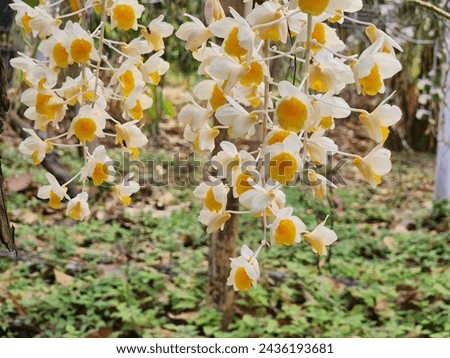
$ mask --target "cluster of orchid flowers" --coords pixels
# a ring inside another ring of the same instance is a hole
[[[257,5],[244,18],[230,7],[231,16],[227,17],[218,0],[205,0],[205,23],[191,15],[185,15],[190,19],[176,31],[176,36],[185,41],[185,47],[199,63],[198,73],[207,77],[193,89],[194,98],[180,112],[179,119],[185,126],[184,136],[198,152],[215,151],[212,162],[218,174],[198,186],[193,194],[204,201],[198,220],[207,227],[208,234],[221,230],[233,214],[249,214],[262,218],[264,226],[263,240],[255,251],[244,245],[238,258],[231,258],[231,272],[227,283],[237,290],[245,290],[256,286],[260,273],[257,257],[264,245],[292,245],[305,239],[317,255],[327,255],[327,246],[337,240],[336,232],[325,226],[326,219],[310,232],[287,204],[282,188],[293,182],[304,172],[314,197],[322,200],[334,184],[315,170],[317,166],[325,165],[330,155],[340,154],[350,159],[373,189],[381,182],[381,177],[391,170],[390,151],[382,147],[389,133],[389,128],[400,120],[402,111],[396,106],[386,104],[391,95],[370,112],[363,109],[351,108],[339,95],[347,85],[354,84],[359,95],[373,96],[385,93],[385,81],[403,68],[393,52],[402,49],[393,39],[372,24],[355,20],[345,13],[354,13],[362,8],[362,0],[269,0]],[[353,112],[357,112],[371,139],[378,144],[365,156],[342,152],[326,132],[335,128],[335,118],[347,118]],[[339,38],[334,25],[345,20],[355,21],[366,27],[365,33],[372,44],[359,55],[345,55],[346,45]],[[283,58],[300,63],[302,67],[301,83],[283,81],[276,83],[270,73],[270,60]],[[257,126],[262,126],[262,145],[256,151],[238,150],[235,140],[254,135]],[[232,211],[227,209],[227,200],[231,189],[234,196],[247,211]],[[220,131],[227,131],[228,140],[217,143]],[[221,150],[214,149],[218,143]]]
[[[67,199],[66,215],[76,220],[82,220],[90,215],[87,188],[90,179],[97,186],[115,181],[115,170],[103,144],[98,146],[98,138],[113,137],[116,143],[134,158],[139,157],[139,151],[148,141],[139,124],[144,116],[144,111],[152,106],[152,99],[147,93],[149,85],[158,85],[161,78],[169,69],[169,64],[161,58],[164,52],[164,39],[173,33],[173,26],[163,21],[163,16],[154,19],[146,26],[137,23],[145,9],[137,0],[87,0],[55,1],[41,0],[39,5],[33,8],[21,0],[16,0],[9,6],[16,11],[16,22],[37,46],[38,55],[31,57],[23,53],[11,60],[11,66],[23,72],[23,80],[30,87],[21,95],[21,102],[27,106],[24,116],[34,122],[34,129],[23,129],[30,134],[20,145],[19,150],[30,157],[37,166],[54,148],[81,147],[85,163],[80,171],[66,183],[59,183],[51,173],[46,174],[49,184],[39,189],[38,198],[49,199],[49,205],[56,209],[61,207],[62,200]],[[125,206],[131,202],[131,196],[139,190],[139,184],[128,175],[120,182],[112,187]],[[138,35],[128,43],[107,38],[104,29],[108,24],[119,33],[130,30],[139,30]],[[52,138],[42,139],[34,130],[47,131],[50,126],[57,131],[61,122],[66,118],[71,120],[68,130]],[[82,182],[82,191],[71,199],[67,193],[69,184],[77,178]],[[88,18],[94,11],[102,20],[94,31],[85,30]],[[114,118],[108,112],[113,101],[122,111],[121,118]],[[78,76],[69,77],[66,70],[72,67]],[[107,54],[114,54],[119,63],[111,63]],[[75,113],[72,119],[69,113]],[[109,79],[105,84],[102,79]]]

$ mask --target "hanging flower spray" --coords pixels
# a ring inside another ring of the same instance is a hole
[[[169,64],[161,58],[164,53],[164,39],[172,34],[173,26],[164,22],[161,15],[145,25],[139,23],[145,8],[136,0],[85,0],[57,1],[43,0],[35,7],[31,7],[21,0],[16,0],[9,6],[16,11],[16,24],[23,29],[30,42],[37,45],[38,56],[31,57],[24,53],[11,60],[12,67],[22,71],[24,82],[30,87],[21,95],[21,102],[27,106],[24,116],[33,122],[35,130],[47,131],[50,127],[56,131],[63,120],[70,120],[70,126],[66,132],[44,140],[33,130],[25,129],[31,135],[23,141],[19,148],[22,153],[31,157],[34,164],[38,165],[54,148],[81,147],[85,165],[67,183],[61,183],[50,173],[45,174],[49,183],[38,191],[38,198],[48,199],[51,207],[57,209],[61,207],[61,202],[67,199],[66,214],[76,220],[84,220],[90,213],[87,188],[90,182],[96,186],[113,182],[115,171],[104,145],[91,146],[106,137],[113,137],[117,145],[134,158],[139,157],[139,150],[149,141],[142,132],[140,122],[144,116],[144,111],[152,106],[152,100],[147,93],[149,85],[157,86],[161,78],[169,69]],[[126,176],[121,182],[113,186],[114,191],[123,204],[128,205],[131,201],[131,196],[139,190],[139,184]],[[106,26],[119,34],[132,30],[138,31],[136,36],[126,43],[106,37]],[[67,186],[76,179],[82,183],[81,192],[71,199],[67,193]],[[88,30],[87,22],[95,13],[100,22],[92,32]],[[109,113],[113,103],[123,114],[114,116]],[[108,54],[115,54],[119,63],[111,63]],[[71,77],[66,75],[68,68],[77,74]]]
[[[213,151],[219,131],[227,131],[230,140],[219,143],[221,149],[211,160],[218,174],[199,186],[193,193],[204,202],[198,220],[207,227],[208,234],[222,229],[231,215],[248,214],[261,218],[263,225],[262,240],[254,252],[245,244],[239,257],[231,259],[231,269],[228,284],[236,290],[246,290],[256,286],[260,273],[258,254],[267,245],[296,245],[304,239],[317,255],[326,255],[328,246],[337,240],[337,234],[326,226],[327,219],[314,228],[308,229],[301,219],[293,214],[293,208],[287,206],[283,188],[304,175],[313,196],[318,199],[325,198],[330,187],[337,186],[315,171],[316,166],[325,165],[329,156],[339,155],[350,158],[366,182],[374,188],[381,183],[381,177],[391,170],[390,151],[382,147],[389,133],[389,127],[400,121],[401,111],[397,106],[388,105],[391,94],[371,112],[364,109],[352,108],[339,95],[345,87],[353,85],[359,95],[370,96],[386,93],[384,81],[399,72],[402,66],[395,56],[395,50],[403,50],[395,41],[372,24],[355,20],[346,14],[358,12],[362,7],[362,1],[332,0],[270,0],[256,6],[245,18],[230,8],[231,16],[227,18],[218,0],[206,0],[205,5],[205,24],[195,16],[187,14],[188,19],[176,33],[199,64],[198,73],[206,77],[193,90],[194,97],[180,112],[179,119],[185,126],[184,136],[198,152]],[[377,145],[365,156],[342,152],[327,133],[335,128],[335,118],[347,118],[353,112],[357,113],[369,136]],[[371,45],[359,55],[344,54],[347,45],[337,36],[336,25],[346,21],[352,21],[364,26]],[[295,68],[301,67],[298,84],[296,73],[292,82],[286,80],[276,83],[271,75],[270,62],[276,59],[295,61]],[[232,142],[254,134],[257,126],[262,127],[262,145],[254,152],[239,148]],[[246,211],[227,211],[227,195],[230,190]],[[278,50],[289,46],[287,51]]]

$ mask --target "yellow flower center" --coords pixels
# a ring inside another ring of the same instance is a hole
[[[372,68],[370,74],[362,78],[358,78],[362,89],[362,94],[365,95],[376,95],[382,87],[383,83],[380,72],[379,73],[379,68],[377,64],[375,64]]]
[[[129,196],[123,196],[125,197],[121,197],[121,199],[124,205],[126,206],[130,205],[131,201],[131,197]]]
[[[69,3],[70,7],[73,12],[79,10],[80,10],[81,6],[80,5],[79,0],[70,0]]]
[[[261,39],[263,40],[267,40],[280,41],[281,37],[279,29],[279,24],[277,23],[272,25],[260,27],[258,30],[258,34]],[[276,11],[278,12],[275,12],[274,16],[269,19],[265,19],[269,22],[277,21],[283,17],[283,15],[281,11]]]
[[[92,44],[87,40],[82,38],[78,39],[76,39],[72,41],[70,48],[70,53],[74,61],[78,63],[86,63],[89,59],[92,48]]]
[[[75,220],[81,220],[82,216],[82,213],[81,202],[79,199],[69,212],[68,215],[71,218]]]
[[[324,129],[330,129],[334,123],[333,118],[332,116],[324,116],[326,117],[322,117],[320,121],[319,126],[323,128]]]
[[[252,187],[248,180],[252,180],[255,181],[255,179],[252,175],[244,173],[240,173],[242,174],[239,174],[236,180],[236,191],[239,196],[251,189],[252,189]]]
[[[332,17],[328,18],[328,21],[331,23],[335,23],[340,21],[341,19],[343,14],[343,10],[340,10],[339,9],[335,10],[336,14]]]
[[[218,212],[222,209],[222,204],[216,200],[214,196],[213,187],[210,187],[207,192],[205,199],[205,205],[207,209],[211,211]]]
[[[268,140],[267,143],[267,145],[272,145],[276,143],[281,143],[288,137],[291,132],[290,132],[286,130],[279,130],[275,132],[274,132]]]
[[[306,105],[296,97],[291,97],[281,101],[276,109],[277,116],[280,127],[286,130],[297,132],[303,129],[308,116],[308,110]]]
[[[148,43],[150,43],[153,47],[153,51],[158,51],[164,49],[164,44],[163,39],[157,32],[153,31],[154,32],[149,32],[146,28],[142,28],[140,33],[144,36]]]
[[[215,84],[213,88],[212,95],[211,93],[210,103],[212,107],[213,111],[216,111],[218,108],[227,103],[227,101],[223,93],[217,84]]]
[[[324,45],[326,42],[325,25],[321,23],[316,23],[314,29],[312,33],[312,39],[316,40],[317,44],[312,44],[311,49],[314,51],[318,51],[323,47],[319,45],[320,44]]]
[[[312,14],[313,16],[317,16],[319,15],[325,10],[329,3],[329,0],[298,0],[298,4],[301,11],[305,13]]]
[[[231,56],[234,56],[238,58],[247,54],[247,50],[241,47],[240,44],[238,37],[239,29],[238,27],[233,27],[224,43],[224,49],[227,54]]]
[[[320,255],[326,255],[326,248],[322,240],[311,235],[310,233],[306,232],[303,236],[306,241],[310,244],[313,249],[313,251]]]
[[[250,65],[250,68],[248,72],[241,78],[240,83],[245,86],[249,87],[253,85],[258,86],[263,80],[263,67],[260,63],[256,62],[252,62]]]
[[[97,186],[101,185],[102,183],[108,179],[108,165],[105,163],[98,162],[100,163],[96,163],[96,164],[91,176],[93,180],[94,185]]]
[[[149,72],[148,75],[152,81],[152,82],[154,85],[158,85],[161,79],[161,77],[157,71],[153,72]]]
[[[374,173],[370,166],[365,163],[361,157],[358,157],[353,160],[354,165],[359,169],[364,178],[369,184],[373,182],[374,179],[377,185],[381,183],[381,176],[378,175]]]
[[[121,83],[122,87],[122,92],[125,97],[128,97],[135,87],[135,82],[133,74],[134,73],[130,70],[126,70],[123,74],[119,76],[119,79]]]
[[[295,157],[291,154],[286,152],[282,152],[271,159],[270,164],[270,178],[281,183],[281,184],[285,184],[293,180],[298,169],[298,163]]]
[[[33,151],[32,156],[32,160],[35,165],[39,165],[41,162],[41,160],[37,157],[39,156],[39,152],[37,151]]]
[[[385,142],[389,135],[390,131],[388,127],[386,126],[382,126],[381,129],[382,137],[382,141]]]
[[[235,273],[234,280],[237,288],[241,291],[247,291],[251,286],[252,281],[248,275],[244,267],[238,267]]]
[[[29,23],[32,18],[27,14],[29,13],[25,13],[21,19],[21,22],[25,32],[28,33],[32,32],[31,31],[31,27],[30,29]]]
[[[136,15],[135,14],[134,9],[131,5],[127,4],[120,4],[116,6],[115,6],[113,10],[113,17],[116,22],[118,27],[123,30],[128,30],[132,28],[135,23],[136,19]]]
[[[52,96],[40,93],[38,93],[36,97],[36,110],[39,114],[46,115],[47,113],[48,107],[48,103]]]
[[[53,58],[55,62],[58,66],[63,68],[67,66],[69,62],[68,61],[69,55],[67,51],[64,46],[60,43],[56,43],[54,47],[52,52]]]
[[[136,104],[135,107],[129,110],[129,113],[132,118],[136,120],[141,120],[143,117],[143,111],[140,100],[136,100]]]
[[[55,209],[59,209],[61,206],[61,202],[62,198],[55,194],[53,190],[50,190],[49,204],[51,208]]]
[[[309,85],[310,89],[320,92],[327,92],[329,89],[329,84],[332,80],[330,77],[330,75],[325,73],[322,69],[320,65],[315,65],[317,66],[312,66],[310,72],[310,80]]]
[[[96,123],[92,118],[88,117],[82,117],[78,119],[77,119],[74,125],[74,131],[77,138],[82,142],[91,141],[95,138],[95,132],[97,128],[97,124]]]
[[[275,242],[279,245],[285,245],[289,246],[293,244],[296,238],[297,233],[297,229],[293,221],[289,219],[281,219],[277,228],[275,231]]]

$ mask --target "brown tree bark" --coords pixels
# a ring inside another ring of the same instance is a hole
[[[230,257],[234,257],[236,252],[236,242],[238,234],[238,220],[237,215],[231,215],[231,218],[227,221],[223,230],[211,235],[209,241],[210,247],[208,265],[208,304],[216,308],[222,312],[222,329],[226,330],[231,322],[233,317],[234,309],[234,300],[235,294],[233,288],[226,285],[230,270]],[[222,6],[227,14],[229,14],[229,7],[232,7],[242,15],[244,14],[245,6],[242,0],[221,0]],[[239,209],[239,204],[238,199],[234,198],[232,194],[232,190],[229,191],[227,209],[235,211]],[[220,149],[219,143],[228,139],[226,131],[222,131],[215,141],[216,147],[212,155],[215,155]]]
[[[15,251],[14,230],[14,226],[10,225],[9,218],[7,212],[6,203],[3,190],[3,175],[1,165],[2,154],[0,151],[0,240],[3,245],[10,251]],[[4,117],[5,113],[9,110],[10,103],[7,97],[6,87],[7,87],[6,75],[5,66],[4,68],[3,58],[0,57],[0,135],[3,131],[3,125]]]

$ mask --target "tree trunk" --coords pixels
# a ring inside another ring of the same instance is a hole
[[[434,196],[435,200],[450,200],[450,68],[447,68],[446,84],[444,81],[444,90],[446,97],[442,105],[444,109],[444,114],[441,118],[441,123],[438,129],[438,145],[437,150],[436,171],[435,194]],[[447,66],[450,62],[450,42],[447,42],[448,57]],[[446,37],[449,38],[450,34],[450,30],[446,29]]]
[[[14,231],[14,226],[11,226],[9,220],[7,212],[6,203],[3,191],[3,175],[1,165],[2,154],[0,151],[0,242],[4,244],[9,251],[15,250]],[[9,109],[10,104],[7,97],[6,88],[7,84],[6,77],[6,73],[3,61],[3,58],[0,57],[0,135],[3,131],[3,127],[4,115]]]
[[[223,231],[216,232],[210,236],[209,245],[210,247],[208,265],[208,305],[215,307],[222,312],[222,329],[226,330],[231,322],[233,317],[234,305],[234,292],[233,288],[226,285],[230,270],[230,257],[235,257],[236,247],[236,242],[238,234],[238,216],[233,214],[226,223]],[[243,0],[221,0],[222,6],[227,14],[229,14],[229,7],[232,7],[242,15],[251,10],[251,6],[243,3]],[[237,211],[239,207],[238,199],[234,198],[232,194],[232,190],[229,191],[227,209]],[[228,139],[226,131],[221,131],[215,142],[216,146],[212,155],[215,155],[220,149],[219,143]]]

